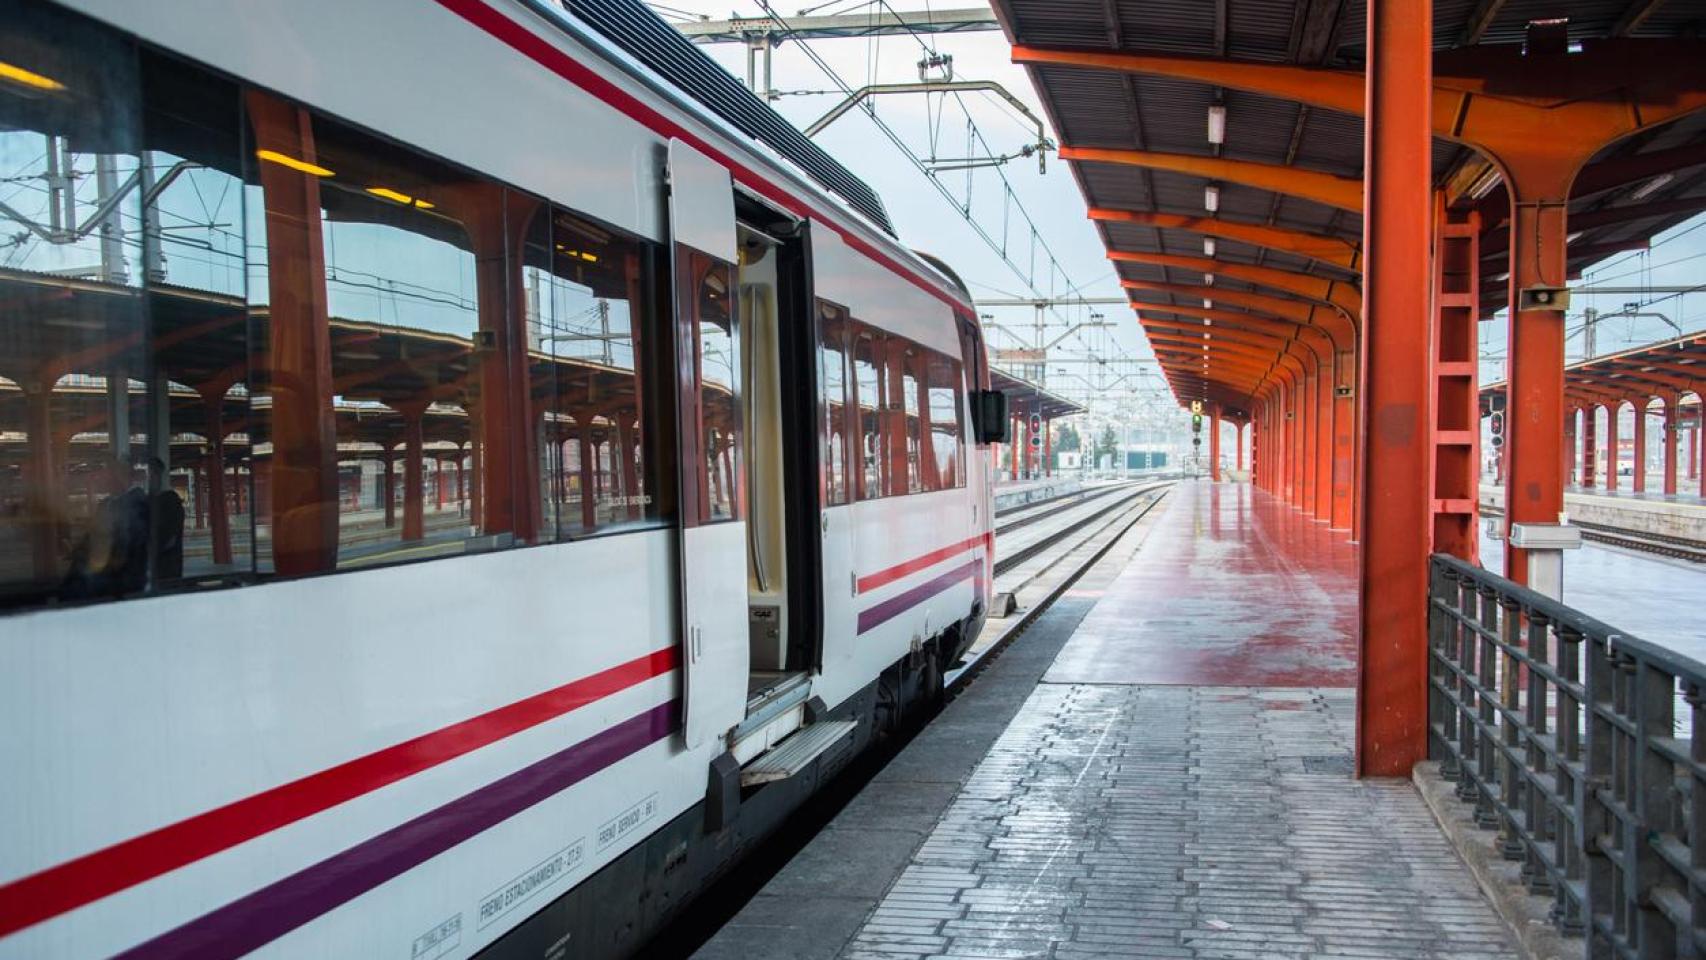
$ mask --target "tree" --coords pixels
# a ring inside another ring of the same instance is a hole
[[[1054,444],[1054,449],[1061,452],[1073,452],[1080,449],[1080,437],[1075,428],[1070,424],[1060,424],[1056,429]]]
[[[1118,452],[1118,438],[1113,426],[1110,424],[1105,426],[1096,442],[1093,453],[1097,464],[1100,465],[1103,455],[1114,458]]]

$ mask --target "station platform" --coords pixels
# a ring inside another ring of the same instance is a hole
[[[1335,957],[1474,960],[1515,957],[1513,941],[1410,782],[1352,780],[1356,632],[1354,548],[1248,485],[1184,481],[975,680],[697,954],[698,960],[901,960],[905,958],[1254,958]]]
[[[1690,492],[1668,496],[1648,490],[1638,494],[1630,490],[1609,491],[1599,488],[1567,487],[1564,498],[1566,510],[1574,522],[1597,524],[1634,532],[1706,540],[1706,501]],[[1483,482],[1480,493],[1482,506],[1502,510],[1504,502],[1504,487]]]

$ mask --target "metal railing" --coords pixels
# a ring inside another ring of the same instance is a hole
[[[1521,876],[1531,893],[1552,897],[1552,919],[1565,934],[1586,935],[1588,958],[1649,959],[1706,956],[1706,768],[1706,738],[1692,737],[1702,720],[1706,665],[1629,635],[1547,597],[1448,555],[1435,555],[1431,562],[1429,616],[1430,752],[1482,827],[1499,831],[1498,847],[1505,858],[1522,862]]]

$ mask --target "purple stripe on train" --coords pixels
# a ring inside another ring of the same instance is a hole
[[[862,634],[887,621],[916,605],[946,590],[959,582],[979,576],[984,562],[981,556],[859,612],[857,623],[858,634]]]
[[[186,957],[219,958],[242,956],[284,935],[671,734],[680,724],[680,701],[672,701],[649,710],[492,783],[271,884],[118,955],[119,960]]]

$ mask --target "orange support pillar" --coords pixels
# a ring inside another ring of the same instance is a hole
[[[1330,526],[1333,512],[1333,464],[1335,435],[1334,418],[1337,405],[1334,400],[1334,375],[1332,358],[1317,361],[1315,404],[1316,408],[1315,429],[1317,440],[1314,462],[1315,478],[1315,498],[1312,510],[1315,519]]]
[[[230,515],[226,489],[223,407],[223,389],[202,394],[206,418],[207,442],[206,455],[208,466],[212,556],[215,564],[224,565],[232,563]]]
[[[1043,422],[1043,476],[1052,478],[1052,420],[1046,418]],[[924,431],[922,435],[928,437],[928,431]]]
[[[1597,437],[1597,405],[1589,405],[1582,409],[1582,454],[1581,488],[1590,489],[1596,485]]]
[[[1313,516],[1316,487],[1316,463],[1319,440],[1317,425],[1317,376],[1306,367],[1300,379],[1299,412],[1300,457],[1299,466],[1299,506],[1306,515]]]
[[[1209,404],[1210,432],[1209,454],[1211,463],[1211,482],[1221,482],[1220,447],[1220,408],[1218,403]]]
[[[1632,491],[1638,494],[1644,493],[1646,488],[1647,438],[1647,409],[1650,398],[1643,396],[1638,396],[1633,399],[1634,413]]]
[[[1680,430],[1680,394],[1673,392],[1663,396],[1665,407],[1663,424],[1664,462],[1663,491],[1666,496],[1675,496],[1678,491],[1678,445]]]
[[[403,418],[404,462],[404,509],[402,535],[403,540],[419,540],[424,538],[424,499],[423,428],[424,404],[398,409]]]
[[[1608,491],[1615,491],[1618,486],[1619,433],[1619,403],[1614,402],[1603,405],[1607,415],[1605,486]]]
[[[1240,422],[1235,425],[1236,446],[1235,451],[1236,470],[1241,474],[1244,470],[1246,461],[1245,452],[1245,436],[1246,422]]]
[[[1407,776],[1427,752],[1427,630],[1429,519],[1429,364],[1416,361],[1430,355],[1428,299],[1417,294],[1430,286],[1432,26],[1432,0],[1368,0],[1364,220],[1365,281],[1363,423],[1366,427],[1362,482],[1356,772],[1361,776]]]
[[[1453,215],[1446,209],[1443,196],[1436,199],[1432,302],[1433,317],[1431,466],[1430,479],[1432,550],[1452,554],[1471,563],[1478,562],[1479,407],[1478,378],[1479,311],[1479,214]]]

